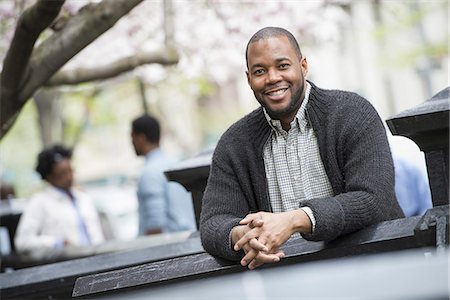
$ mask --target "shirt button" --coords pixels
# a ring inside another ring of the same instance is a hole
[[[299,180],[299,176],[294,176],[294,180],[297,181]]]

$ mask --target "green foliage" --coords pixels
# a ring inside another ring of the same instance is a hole
[[[37,112],[33,101],[29,101],[23,109],[17,121],[11,130],[0,142],[0,161],[1,179],[13,185],[16,191],[17,197],[25,197],[30,195],[42,182],[34,170],[37,155],[42,147],[39,137],[40,136],[37,124]]]
[[[91,112],[92,108],[92,104],[94,100],[92,93],[86,92],[77,92],[73,93],[64,93],[63,103],[64,143],[72,147],[76,146],[79,139],[86,127],[89,125]]]
[[[429,45],[420,45],[410,50],[397,55],[391,59],[392,63],[399,66],[409,66],[412,62],[416,62],[419,58],[440,58],[446,56],[449,52],[449,48],[448,41],[444,41],[442,42]]]
[[[199,96],[208,96],[213,94],[217,89],[215,85],[211,83],[208,79],[204,77],[201,77],[197,79],[197,84],[199,92]]]
[[[382,2],[383,4],[379,6],[384,17],[373,32],[374,38],[380,43],[389,43],[390,40],[401,37],[410,36],[418,39],[418,30],[428,18],[432,18],[434,13],[448,9],[448,1],[421,1],[417,2],[411,1],[392,1],[388,2]],[[380,62],[386,66],[409,67],[416,64],[420,59],[439,59],[448,55],[449,51],[449,37],[448,33],[439,41],[420,40],[417,42],[411,42],[411,46],[400,49],[389,57],[380,58]]]

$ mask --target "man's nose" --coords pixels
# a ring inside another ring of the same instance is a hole
[[[272,84],[277,82],[281,80],[280,72],[276,69],[271,68],[271,69],[268,70],[267,83]]]

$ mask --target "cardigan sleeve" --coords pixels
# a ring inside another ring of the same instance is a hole
[[[342,106],[339,112],[328,121],[335,124],[333,132],[326,132],[330,135],[335,134],[335,141],[325,149],[337,157],[337,171],[331,175],[338,177],[341,183],[341,191],[333,197],[306,200],[302,205],[310,207],[316,219],[316,226],[313,234],[302,234],[306,240],[321,240],[325,241],[334,239],[340,236],[386,220],[404,217],[396,199],[394,188],[394,171],[392,158],[386,135],[385,127],[373,106],[360,96],[352,105]],[[337,182],[334,177],[329,180]]]
[[[243,251],[236,252],[232,249],[230,237],[230,233],[233,227],[237,226],[239,222],[249,211],[249,206],[244,196],[235,173],[226,148],[227,143],[221,139],[214,153],[207,185],[202,202],[202,208],[200,220],[200,232],[202,244],[205,250],[210,254],[222,257],[226,259],[235,261],[240,260],[243,256]]]

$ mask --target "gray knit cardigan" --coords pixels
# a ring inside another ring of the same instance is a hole
[[[310,82],[312,87],[307,106],[307,115],[317,136],[320,153],[327,174],[333,189],[334,197],[310,199],[301,202],[300,206],[310,206],[316,220],[316,226],[312,235],[302,234],[305,239],[313,241],[328,241],[378,222],[403,217],[403,213],[395,197],[393,161],[382,121],[374,108],[368,101],[356,94],[337,90],[322,90]],[[207,186],[203,197],[200,224],[201,241],[205,250],[213,255],[232,260],[239,260],[244,253],[232,251],[229,235],[232,228],[249,213],[261,211],[271,211],[263,157],[263,149],[272,132],[264,116],[262,108],[258,108],[234,124],[222,135],[214,152]]]

